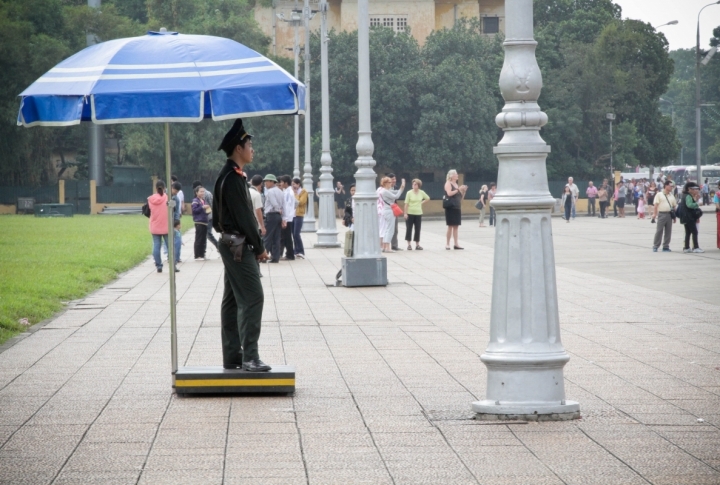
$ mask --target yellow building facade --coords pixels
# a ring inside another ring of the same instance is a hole
[[[484,35],[493,35],[504,31],[505,23],[504,0],[369,0],[370,22],[372,26],[382,26],[392,28],[397,32],[403,32],[408,28],[421,45],[434,29],[452,28],[457,20],[463,18],[480,18]],[[255,6],[255,18],[264,33],[272,39],[272,52],[276,55],[292,57],[292,47],[294,43],[294,29],[290,23],[279,19],[277,15],[281,14],[285,19],[290,19],[294,8],[302,9],[303,1],[274,0],[273,7]],[[345,31],[357,30],[357,0],[329,0],[328,23],[328,30]],[[320,15],[318,14],[310,21],[310,26],[313,31],[320,29]],[[299,30],[299,44],[304,45],[304,32],[301,26]],[[310,0],[311,10],[318,10],[318,0]]]

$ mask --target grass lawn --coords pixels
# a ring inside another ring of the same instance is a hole
[[[112,280],[120,273],[138,264],[152,252],[152,241],[148,228],[148,219],[140,215],[106,216],[77,215],[71,218],[38,218],[30,216],[0,216],[0,223],[3,229],[0,233],[0,343],[25,330],[25,326],[18,322],[25,317],[31,325],[48,318],[63,308],[65,303],[83,296]],[[185,216],[183,220],[183,229],[192,227],[192,218]]]

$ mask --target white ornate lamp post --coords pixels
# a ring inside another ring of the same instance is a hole
[[[309,24],[313,15],[310,9],[309,0],[304,0],[303,16],[305,24],[305,45],[304,54],[305,70],[304,81],[306,88],[305,134],[305,157],[303,181],[303,186],[308,194],[308,206],[303,221],[302,232],[316,232],[316,224],[314,208],[314,192],[311,159],[311,133],[310,84],[310,28]]]
[[[322,17],[320,39],[321,37],[321,71],[322,93],[322,145],[320,187],[318,191],[319,195],[319,228],[317,232],[317,242],[314,247],[339,247],[340,245],[337,239],[338,232],[336,226],[332,169],[331,164],[329,125],[329,103],[327,33],[327,16],[328,2],[324,0],[320,4],[320,10]]]
[[[354,198],[354,231],[353,258],[342,258],[342,286],[387,286],[387,260],[380,254],[379,233],[377,214],[377,195],[375,185],[376,175],[373,169],[376,163],[372,156],[374,147],[371,136],[369,58],[369,17],[368,0],[358,0],[358,78],[359,94],[358,98],[359,136],[356,146],[358,157],[355,163],[359,170],[355,173],[356,191]]]
[[[565,400],[563,369],[569,358],[562,345],[560,336],[551,216],[554,200],[549,192],[545,162],[551,148],[540,138],[539,130],[548,120],[537,104],[542,85],[542,78],[535,56],[536,43],[533,39],[533,0],[506,0],[506,22],[505,58],[500,77],[500,88],[506,103],[496,122],[506,133],[495,149],[499,161],[498,190],[492,204],[497,214],[490,336],[490,343],[481,358],[487,368],[487,399],[471,404],[479,419],[500,419],[511,416],[533,419],[559,420],[579,417],[579,403]]]

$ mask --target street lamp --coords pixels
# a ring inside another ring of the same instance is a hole
[[[356,191],[354,198],[354,232],[353,257],[342,257],[342,284],[347,287],[370,286],[387,286],[387,259],[383,257],[380,252],[378,218],[377,211],[376,174],[373,168],[376,164],[373,158],[374,145],[371,137],[369,37],[369,0],[358,0],[358,106],[359,136],[356,146],[358,157],[355,163],[359,170],[355,173]]]
[[[322,149],[320,174],[319,203],[319,228],[317,232],[317,242],[314,247],[339,247],[340,245],[337,240],[337,235],[334,200],[333,180],[331,163],[329,125],[329,97],[327,35],[327,18],[328,4],[327,0],[323,0],[320,4],[321,20],[321,30],[320,34],[321,50],[322,118]]]
[[[613,188],[615,184],[614,170],[613,163],[613,139],[612,124],[616,117],[614,113],[607,113],[605,118],[609,120],[609,124],[610,132],[609,130],[610,138],[610,179],[613,180]]]
[[[290,24],[294,29],[294,47],[288,50],[293,50],[294,60],[294,75],[296,79],[298,79],[299,73],[299,55],[300,51],[298,35],[298,28],[302,23],[302,19],[301,15],[302,11],[298,9],[296,0],[296,6],[291,12],[291,17],[287,20],[282,13],[277,14],[277,17],[281,20]],[[299,115],[294,115],[294,159],[293,178],[300,178],[299,161]]]
[[[307,192],[309,200],[301,231],[304,232],[316,232],[316,225],[313,196],[314,192],[311,159],[311,126],[310,121],[311,117],[310,100],[310,35],[310,21],[316,12],[310,10],[309,0],[304,0],[303,17],[305,28],[305,47],[304,56],[305,70],[304,81],[306,88],[305,134],[305,156],[303,180],[303,186]]]
[[[533,40],[533,0],[506,0],[505,57],[499,83],[505,105],[494,121],[506,133],[494,149],[499,161],[497,192],[491,203],[497,214],[497,227],[495,233],[492,300],[489,345],[480,358],[487,368],[487,386],[485,399],[471,404],[477,418],[490,420],[518,418],[532,420],[562,420],[579,418],[579,403],[565,399],[563,368],[570,358],[561,343],[552,231],[551,212],[556,202],[549,191],[546,162],[550,148],[540,136],[540,130],[549,120],[537,104],[542,86],[542,76],[534,54],[538,42]],[[535,174],[530,178],[519,174]]]
[[[700,55],[700,27],[699,23],[700,15],[704,9],[710,6],[720,4],[720,0],[709,4],[708,4],[701,8],[698,14],[697,23],[696,46],[696,158],[697,182],[699,185],[702,178],[701,147],[701,108],[700,85],[700,66],[701,62]],[[702,60],[703,65],[707,64],[715,51],[711,51],[706,58]]]
[[[676,25],[680,22],[677,20],[672,20],[672,21],[653,27],[656,29],[660,27],[671,25]]]

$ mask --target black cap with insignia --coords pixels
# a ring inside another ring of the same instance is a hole
[[[237,119],[230,130],[227,133],[223,139],[218,149],[225,151],[228,156],[230,156],[235,147],[244,139],[251,139],[252,135],[248,134],[244,129],[242,119]]]

